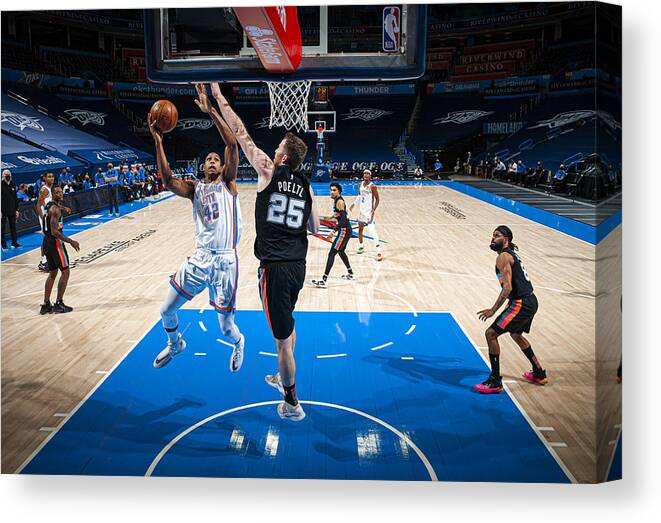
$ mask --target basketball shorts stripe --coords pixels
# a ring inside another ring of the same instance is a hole
[[[520,299],[510,300],[508,306],[495,320],[491,326],[497,333],[501,334],[505,332],[516,333],[530,332],[532,321],[538,309],[538,302],[535,295],[531,294]]]

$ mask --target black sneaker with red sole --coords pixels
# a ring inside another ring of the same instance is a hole
[[[488,379],[481,383],[474,386],[477,391],[483,394],[494,394],[503,391],[502,378],[490,375]]]
[[[523,374],[523,378],[528,381],[540,385],[544,385],[548,383],[548,379],[546,373],[544,369],[533,371],[528,371]]]

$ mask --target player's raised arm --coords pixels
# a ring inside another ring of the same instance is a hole
[[[309,189],[312,202],[310,215],[308,221],[307,227],[310,232],[314,234],[318,234],[320,229],[320,220],[318,212],[316,207],[314,203],[314,192],[310,184]]]
[[[198,96],[195,102],[201,111],[209,115],[214,123],[222,139],[226,145],[225,152],[223,177],[226,184],[234,184],[237,175],[238,161],[239,159],[237,141],[235,135],[219,113],[213,106],[209,98],[204,84],[197,83],[195,86]]]
[[[258,177],[258,186],[266,184],[270,181],[274,168],[274,164],[271,158],[263,151],[257,147],[247,131],[244,124],[238,116],[230,106],[225,97],[223,96],[217,83],[211,83],[212,93],[218,104],[222,116],[234,134],[239,145],[250,163],[257,173]]]
[[[187,198],[192,201],[194,196],[194,186],[192,183],[173,177],[172,172],[163,147],[162,140],[162,134],[157,128],[149,112],[148,117],[149,128],[155,143],[158,169],[162,176],[164,187],[179,196]]]

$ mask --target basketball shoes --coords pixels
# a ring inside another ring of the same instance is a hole
[[[186,347],[186,343],[183,339],[181,334],[178,334],[176,342],[168,341],[166,348],[162,350],[154,360],[153,365],[156,368],[161,368],[168,364],[172,359],[175,356],[183,351]]]

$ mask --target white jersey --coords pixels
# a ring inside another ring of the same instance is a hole
[[[41,207],[42,213],[46,214],[45,213],[45,209],[47,204],[52,201],[52,192],[50,188],[45,184],[44,183],[40,189],[40,193],[44,186],[47,190],[47,194]],[[40,229],[43,233],[43,220],[42,218],[38,216],[40,225]]]
[[[242,220],[238,195],[232,195],[223,181],[219,179],[218,181],[208,183],[198,182],[195,187],[193,203],[193,216],[196,227],[196,248],[200,248],[215,251],[228,251],[236,249],[242,233]]]
[[[372,190],[373,184],[371,181],[366,187],[362,181],[359,189],[360,209],[360,213],[370,215],[372,211],[373,201],[373,195]]]
[[[50,188],[46,185],[45,184],[41,186],[40,192],[45,187],[47,190],[47,194],[45,198],[43,203],[42,210],[45,209],[46,205],[50,202],[52,201],[52,192]]]

